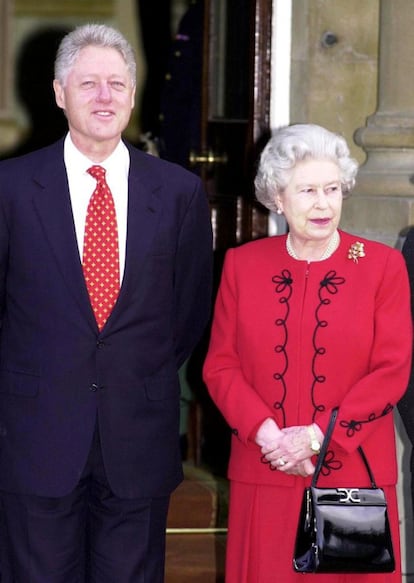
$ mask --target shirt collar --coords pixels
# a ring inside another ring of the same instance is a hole
[[[68,133],[65,139],[64,146],[64,158],[66,166],[68,166],[72,169],[76,168],[79,173],[85,174],[88,168],[96,164],[84,155],[74,144],[69,133]],[[120,140],[114,151],[101,163],[99,165],[105,168],[108,173],[113,169],[125,168],[127,175],[129,168],[129,153],[128,149],[122,140]]]

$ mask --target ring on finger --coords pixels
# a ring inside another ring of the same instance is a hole
[[[286,464],[285,460],[283,458],[279,458],[278,463],[279,466],[282,467]]]

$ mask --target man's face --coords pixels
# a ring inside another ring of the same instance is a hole
[[[67,118],[72,139],[77,147],[86,154],[98,151],[112,151],[119,141],[121,134],[128,124],[132,109],[134,105],[135,89],[128,68],[121,54],[116,50],[111,48],[94,46],[89,46],[82,49],[74,65],[68,74],[64,88],[57,80],[53,81],[57,105],[64,110]]]

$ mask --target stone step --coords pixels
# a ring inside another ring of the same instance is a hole
[[[166,583],[224,583],[224,568],[226,537],[227,503],[227,481],[216,477],[206,470],[189,464],[184,464],[184,471],[185,479],[172,495],[167,525],[166,562]]]
[[[165,583],[224,583],[225,535],[199,534],[176,534],[167,536],[166,561],[166,572]]]

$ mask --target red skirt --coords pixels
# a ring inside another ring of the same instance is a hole
[[[396,571],[391,574],[342,574],[338,575],[328,574],[304,574],[294,572],[292,560],[298,519],[303,492],[303,484],[298,480],[297,487],[286,487],[249,484],[230,481],[230,492],[229,525],[226,561],[226,583],[401,583],[399,528],[397,499],[395,487],[384,487],[387,499],[396,563]]]

